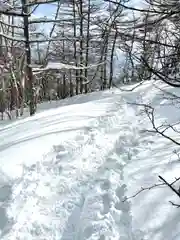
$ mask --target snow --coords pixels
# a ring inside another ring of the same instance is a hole
[[[9,2],[3,1],[1,0],[0,3],[0,7],[1,11],[9,11],[10,10],[14,8],[8,3]]]
[[[56,70],[71,69],[71,70],[74,69],[84,69],[95,68],[99,65],[105,64],[104,63],[104,62],[93,64],[90,65],[86,67],[87,66],[83,66],[77,67],[75,65],[71,65],[57,62],[49,62],[48,61],[47,66],[46,65],[44,69],[43,67],[41,68],[33,68],[33,71],[36,72],[43,71]]]
[[[143,130],[151,127],[147,117],[142,111],[142,107],[129,104],[129,102],[151,103],[156,109],[156,118],[158,125],[165,121],[172,123],[178,120],[179,106],[170,104],[170,100],[162,98],[162,93],[157,87],[162,86],[164,90],[179,94],[177,89],[171,89],[159,82],[155,85],[151,82],[146,82],[133,91],[121,91],[116,89],[79,96],[64,100],[40,105],[38,113],[32,117],[26,117],[13,122],[0,125],[0,218],[1,240],[8,240],[36,240],[122,240],[175,240],[180,239],[180,231],[179,210],[171,205],[169,201],[179,203],[177,196],[168,188],[163,186],[144,191],[132,198],[127,198],[137,193],[143,187],[148,187],[158,182],[158,175],[162,175],[167,181],[174,181],[175,177],[179,177],[178,164],[179,159],[175,151],[179,151],[178,146],[156,134],[148,133]],[[178,140],[178,134],[169,130],[168,134]]]
[[[9,15],[11,14],[15,16],[15,15],[17,16],[21,16],[22,14],[21,12],[16,10],[16,6],[15,8],[14,6],[9,4],[8,1],[4,0],[0,0],[0,13]]]

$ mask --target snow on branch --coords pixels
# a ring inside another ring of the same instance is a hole
[[[0,14],[3,14],[9,16],[14,16],[23,17],[26,15],[24,14],[23,14],[15,10],[5,11],[4,11],[0,9]]]
[[[54,38],[40,39],[35,38],[37,39],[33,39],[29,40],[29,43],[36,43],[51,42],[62,41],[67,40],[74,41],[78,39],[73,37],[71,38],[62,37],[60,38]]]
[[[59,23],[64,21],[65,20],[57,19],[58,20],[48,18],[46,17],[43,17],[39,18],[35,18],[31,20],[29,20],[29,24],[42,23],[54,23],[52,22],[56,23]]]
[[[1,36],[9,40],[14,41],[21,42],[25,42],[25,40],[22,36],[22,38],[18,38],[7,35],[1,32],[0,31],[0,36]]]
[[[23,29],[23,26],[13,25],[12,23],[12,25],[7,23],[7,22],[0,20],[0,24],[4,25],[8,27],[20,29]]]
[[[72,65],[61,63],[53,62],[49,62],[46,67],[42,68],[37,68],[30,66],[33,68],[33,72],[40,72],[52,70],[71,70],[75,69],[73,70],[88,69],[95,68],[99,65],[105,64],[103,63],[105,62],[101,63],[94,64],[87,66],[78,66],[78,67],[74,65]]]
[[[61,41],[66,40],[68,39],[64,37],[60,38],[56,38],[58,39],[54,38],[41,39],[37,39],[37,38],[29,40],[29,43],[39,43],[48,42]],[[0,31],[0,36],[1,36],[9,40],[19,42],[26,42],[26,41],[24,37],[18,38],[20,37],[13,37],[8,35],[1,32]],[[70,38],[67,40],[72,40],[70,41],[76,40],[76,38]]]
[[[14,7],[8,3],[4,1],[0,0],[0,7],[1,11],[8,11],[14,9]]]
[[[21,12],[15,9],[15,7],[4,1],[0,0],[0,14],[2,14],[10,16],[17,16],[22,17],[26,15]]]
[[[59,1],[55,0],[36,0],[31,2],[27,4],[26,5],[26,6],[30,6],[39,5],[52,3],[56,3]]]
[[[152,68],[145,59],[145,58],[142,57],[142,59],[141,57],[142,61],[151,73],[152,73],[162,81],[169,85],[173,87],[175,87],[179,88],[180,86],[180,80],[176,79],[173,79],[164,75],[164,74],[156,69]]]
[[[142,37],[136,34],[137,35],[132,35],[131,33],[129,34],[130,33],[125,33],[121,31],[119,31],[118,34],[119,36],[124,37],[128,39],[133,39],[139,42],[143,42],[144,41],[151,44],[158,44],[162,46],[168,47],[173,49],[177,49],[179,47],[171,44],[160,42],[162,41],[157,42],[156,40],[150,39],[145,39]]]
[[[147,9],[137,8],[129,6],[127,6],[121,3],[121,1],[117,2],[112,0],[103,0],[106,2],[112,3],[120,6],[126,9],[138,12],[147,13],[151,13],[155,14],[153,13],[164,14],[168,14],[169,17],[173,15],[177,14],[179,13],[178,9],[177,11],[173,11],[170,9],[171,10],[166,12],[164,11],[158,11],[154,9],[153,10]]]

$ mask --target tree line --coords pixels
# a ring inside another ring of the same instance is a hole
[[[1,113],[7,112],[10,117],[12,111],[16,111],[16,116],[23,115],[24,108],[29,106],[30,116],[35,113],[38,102],[53,100],[110,88],[115,84],[126,84],[154,79],[159,79],[178,88],[180,84],[178,77],[179,71],[179,11],[180,7],[175,0],[145,0],[142,7],[135,8],[131,6],[131,1],[123,0],[118,1],[104,0],[99,1],[93,0],[77,0],[59,1],[51,0],[47,1],[41,0],[16,0],[5,2],[1,0],[0,21],[0,69],[1,73],[0,86],[0,109]],[[38,17],[37,11],[39,7],[46,4],[46,8],[54,8],[54,15]]]

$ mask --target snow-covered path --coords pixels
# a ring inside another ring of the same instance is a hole
[[[113,95],[81,104],[67,106],[40,113],[34,117],[21,120],[1,129],[1,138],[0,149],[2,180],[4,186],[8,186],[9,191],[2,204],[6,204],[6,209],[3,213],[4,224],[0,224],[2,232],[1,239],[18,239],[77,240],[94,239],[101,240],[109,239],[139,240],[141,236],[133,235],[131,212],[128,201],[122,202],[126,195],[126,187],[123,175],[123,167],[131,160],[131,156],[138,152],[139,139],[138,124],[139,119],[135,115],[133,108],[127,106],[122,97]]]
[[[40,110],[38,114],[7,124],[0,125],[0,240],[7,240],[153,240],[180,240],[180,230],[179,211],[168,202],[179,203],[179,199],[169,188],[160,186],[137,194],[142,187],[148,187],[158,183],[158,175],[162,175],[166,180],[170,182],[179,177],[179,164],[180,148],[168,140],[144,130],[152,127],[146,115],[142,113],[140,106],[126,104],[129,102],[142,102],[150,104],[156,108],[155,113],[156,124],[179,122],[180,117],[178,104],[172,104],[170,99],[164,99],[164,93],[148,82],[132,92],[122,92],[118,90],[114,90],[95,93],[75,97],[58,102],[40,105]],[[167,132],[175,139],[180,142],[179,134],[172,131]],[[174,89],[168,89],[164,85],[164,89],[174,92]],[[179,189],[179,181],[175,187]],[[131,197],[125,201],[125,197]]]

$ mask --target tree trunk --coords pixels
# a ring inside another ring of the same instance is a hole
[[[84,31],[83,26],[83,0],[80,0],[79,4],[80,2],[80,66],[82,67],[84,64],[83,52],[84,48],[84,36],[83,29]],[[83,78],[83,69],[80,69],[80,93],[83,93],[83,87],[84,89],[83,85],[84,87],[83,83],[84,79]]]
[[[25,15],[23,18],[24,22],[24,32],[25,42],[26,60],[27,64],[26,69],[27,78],[28,82],[28,95],[29,107],[30,115],[34,115],[36,110],[36,106],[34,92],[34,87],[33,74],[32,69],[30,65],[31,65],[31,53],[29,39],[29,29],[28,16]],[[27,14],[28,14],[28,7],[26,6],[27,2],[27,0],[21,0],[22,4],[22,13]]]
[[[88,66],[89,56],[89,45],[90,29],[90,0],[88,0],[88,11],[87,26],[87,33],[86,48],[86,57],[85,66],[87,67]],[[85,71],[85,81],[88,81],[88,69],[86,68]],[[88,91],[88,84],[85,84],[85,93],[89,92]]]
[[[77,35],[76,30],[76,12],[75,5],[76,7],[75,0],[73,0],[73,18],[74,34],[74,39],[75,37],[74,42],[74,58],[76,68],[77,66],[77,52],[76,39]],[[79,91],[79,79],[78,74],[79,76],[78,70],[75,70],[75,74],[76,88],[76,95],[78,95]]]
[[[114,54],[116,42],[117,36],[118,31],[117,33],[117,27],[115,33],[115,34],[112,47],[111,52],[110,66],[110,70],[109,83],[109,89],[112,85],[113,77],[113,69],[114,71],[113,67],[114,69],[113,62]]]

